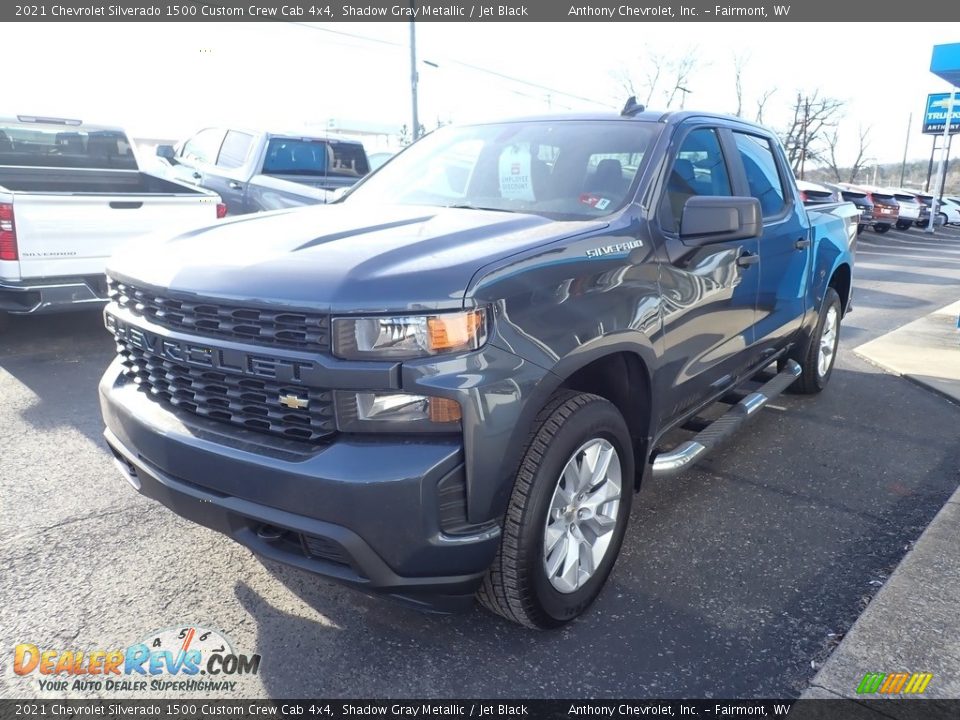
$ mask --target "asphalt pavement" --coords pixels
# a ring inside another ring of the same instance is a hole
[[[126,647],[156,630],[196,625],[221,630],[240,652],[262,654],[259,674],[237,679],[244,697],[796,697],[804,690],[838,643],[959,484],[960,446],[956,443],[960,406],[859,358],[851,349],[959,299],[960,232],[947,228],[932,239],[917,231],[861,234],[855,275],[855,311],[844,323],[838,362],[829,389],[819,397],[782,396],[755,422],[699,467],[675,479],[647,482],[636,499],[624,549],[604,594],[584,618],[555,633],[523,631],[479,609],[456,616],[426,616],[269,562],[137,495],[119,476],[102,441],[95,386],[114,351],[97,313],[15,320],[0,343],[0,697],[123,697],[119,692],[40,691],[36,677],[15,677],[8,653],[16,644],[29,642],[46,648],[94,650]]]

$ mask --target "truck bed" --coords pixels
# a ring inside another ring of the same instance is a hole
[[[19,193],[98,194],[116,195],[120,194],[149,195],[177,195],[200,196],[206,194],[203,190],[194,188],[139,171],[59,168],[0,167],[0,190]]]

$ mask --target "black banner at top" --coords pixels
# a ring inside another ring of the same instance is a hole
[[[0,4],[0,21],[84,22],[89,21],[231,21],[254,22],[285,21],[316,22],[354,21],[451,21],[476,22],[494,21],[649,22],[879,22],[914,22],[927,21],[945,23],[960,20],[960,3],[937,0],[912,0],[908,3],[878,2],[837,2],[833,0],[735,0],[719,5],[706,0],[598,0],[415,0],[406,2],[391,0],[236,0],[173,1],[129,0],[46,0],[17,2]],[[851,27],[851,43],[859,37],[856,28]]]

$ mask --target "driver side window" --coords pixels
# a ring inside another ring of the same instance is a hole
[[[728,172],[716,129],[700,128],[690,132],[683,141],[673,162],[661,204],[661,223],[664,228],[675,232],[679,231],[684,205],[689,198],[695,196],[733,196]]]

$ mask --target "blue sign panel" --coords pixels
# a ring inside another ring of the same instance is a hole
[[[951,93],[936,93],[928,95],[922,130],[923,134],[940,134],[944,132],[947,114],[951,101]],[[960,91],[958,91],[954,99],[950,128],[950,134],[960,133]]]

